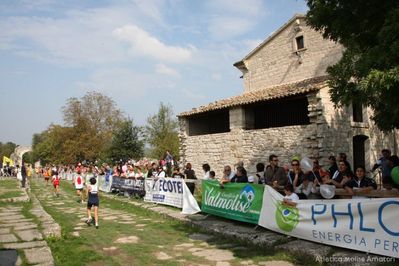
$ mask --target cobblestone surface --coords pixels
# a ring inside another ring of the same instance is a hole
[[[30,212],[37,217],[39,221],[42,221],[42,217],[51,218],[52,222],[58,226],[58,235],[60,235],[60,228],[43,209],[33,195],[26,192],[26,190],[21,188],[21,190],[24,196],[14,198],[10,198],[4,201],[7,203],[5,207],[0,207],[0,246],[6,249],[13,249],[17,250],[19,254],[23,253],[28,264],[33,265],[37,264],[44,265],[54,265],[54,262],[51,251],[47,244],[43,239],[44,238],[43,234],[39,229],[37,222],[33,218],[25,217],[22,206],[13,206],[12,203],[21,201],[26,202],[32,198],[33,208]],[[23,260],[19,257],[15,265],[21,265]]]

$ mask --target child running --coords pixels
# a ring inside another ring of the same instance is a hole
[[[77,172],[77,176],[75,177],[74,182],[75,187],[78,197],[79,197],[77,201],[79,203],[83,203],[84,201],[83,184],[83,176],[82,178],[81,173],[79,169]]]
[[[58,174],[56,174],[52,176],[52,180],[54,188],[54,192],[57,198],[58,196],[59,198],[59,184],[60,176],[59,178]]]
[[[49,177],[48,169],[46,168],[44,168],[43,173],[44,179],[46,183],[46,187],[48,185]]]
[[[86,221],[87,225],[95,224],[96,229],[100,228],[99,227],[98,222],[98,213],[99,203],[98,190],[98,186],[97,181],[95,177],[91,177],[89,181],[89,185],[87,187],[88,199],[87,208],[88,220]],[[92,218],[91,213],[91,209],[94,205],[94,221]]]

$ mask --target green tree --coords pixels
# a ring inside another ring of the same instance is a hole
[[[353,102],[362,104],[371,107],[374,112],[373,119],[378,127],[383,130],[388,131],[399,127],[399,81],[399,0],[362,0],[307,0],[308,7],[307,20],[310,26],[322,33],[324,37],[341,43],[345,48],[343,56],[339,62],[327,69],[330,76],[329,84],[331,88],[330,92],[332,101],[338,106],[347,105]]]
[[[93,128],[96,132],[103,132],[112,131],[115,125],[123,120],[122,112],[117,108],[115,102],[109,97],[98,92],[89,92],[80,99],[73,97],[68,99],[66,105],[62,107],[63,114],[66,125],[74,127],[78,127],[80,126]]]
[[[30,164],[34,164],[36,162],[33,159],[32,153],[33,155],[32,151],[29,152],[27,152],[23,154],[22,158],[23,162]]]
[[[10,156],[14,151],[17,145],[15,143],[11,142],[4,143],[0,142],[0,161],[2,164],[3,156],[5,156],[9,158]]]
[[[174,157],[178,159],[179,146],[178,129],[178,124],[177,119],[173,117],[173,111],[171,106],[161,103],[157,114],[150,116],[147,120],[147,124],[145,127],[145,138],[150,146],[150,152],[149,156],[159,159],[164,157],[166,150],[169,150]]]
[[[48,129],[44,131],[39,134],[34,134],[32,142],[32,160],[36,161],[40,160],[42,164],[53,163],[57,164],[60,163],[72,163],[76,162],[76,158],[68,160],[69,153],[68,155],[65,148],[68,142],[72,137],[73,130],[68,127],[63,127],[59,125],[55,125],[51,124]]]
[[[123,120],[122,112],[116,106],[115,102],[109,97],[97,92],[89,92],[80,99],[74,97],[67,100],[67,104],[62,109],[65,123],[72,129],[70,138],[65,139],[65,156],[67,161],[75,160],[75,161],[87,160],[92,161],[104,157],[110,144],[113,130],[118,127]]]
[[[132,119],[127,119],[121,123],[113,132],[112,140],[107,153],[107,157],[113,162],[117,161],[121,159],[126,160],[130,158],[139,159],[143,157],[144,143],[141,137],[141,131],[140,127],[134,125]]]

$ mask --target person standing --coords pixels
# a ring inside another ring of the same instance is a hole
[[[186,164],[186,170],[185,168],[184,172],[186,179],[189,179],[196,180],[197,178],[195,174],[195,172],[192,168],[191,162]],[[193,182],[186,182],[186,184],[189,189],[192,195],[193,194],[194,196],[195,184],[194,182]]]
[[[236,174],[235,175],[231,180],[230,182],[233,183],[248,183],[248,180],[247,173],[244,167],[240,166],[238,166],[236,170]]]
[[[262,184],[264,185],[266,183],[264,175],[265,165],[262,163],[257,163],[256,166],[256,172],[257,170],[256,176],[258,180],[258,184]]]
[[[209,171],[210,173],[210,165],[206,163],[202,165],[202,168],[204,172],[204,175],[203,180],[209,180],[210,178]]]
[[[366,177],[366,172],[364,167],[362,166],[357,166],[355,169],[355,177],[353,178],[345,184],[344,185],[345,190],[353,197],[351,198],[367,198],[363,196],[359,196],[355,195],[359,192],[362,193],[367,193],[373,190],[377,189],[377,185],[373,179]]]
[[[334,185],[338,188],[343,188],[346,182],[350,181],[354,176],[354,175],[351,170],[349,170],[345,161],[339,161],[338,166],[338,170],[336,171],[332,177],[331,182]]]
[[[333,155],[329,156],[329,162],[330,166],[328,170],[330,176],[333,176],[338,169],[338,167],[335,156],[331,156]]]
[[[272,186],[276,188],[280,186],[284,186],[287,184],[287,180],[288,178],[283,167],[279,167],[278,164],[278,156],[277,156],[273,154],[269,156],[269,162],[270,164],[266,167],[265,176],[266,184]]]
[[[27,170],[24,162],[22,161],[21,171],[22,181],[21,179],[21,184],[22,188],[25,188],[26,181],[27,175]]]
[[[294,188],[292,184],[288,183],[290,184],[285,185],[284,189],[285,195],[285,196],[283,199],[282,204],[283,204],[290,207],[296,207],[297,203],[298,203],[299,199],[298,195],[294,192]]]
[[[166,163],[166,174],[168,177],[171,176],[172,172],[172,166],[174,162],[174,158],[173,157],[170,153],[168,149],[166,152],[166,154],[164,159]]]
[[[391,151],[388,149],[383,149],[381,152],[381,156],[373,167],[372,170],[373,171],[377,170],[375,169],[380,169],[381,171],[382,183],[384,187],[389,187],[391,183],[390,180],[391,179],[390,177],[391,169],[389,165],[389,158],[391,155]]]

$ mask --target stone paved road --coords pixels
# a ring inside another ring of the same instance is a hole
[[[69,183],[63,182],[61,186],[61,194],[59,198],[54,197],[50,187],[40,185],[41,180],[37,180],[34,192],[41,203],[51,213],[58,215],[62,214],[67,220],[64,224],[72,229],[66,232],[72,237],[85,239],[94,239],[86,246],[95,247],[97,253],[104,257],[102,262],[93,260],[94,265],[106,265],[110,264],[127,265],[160,265],[216,265],[220,266],[227,265],[294,265],[290,262],[281,260],[285,256],[280,254],[274,258],[274,254],[254,253],[253,248],[239,242],[223,241],[213,235],[196,232],[179,222],[174,221],[161,215],[150,212],[150,215],[141,215],[140,212],[135,213],[118,209],[106,204],[108,200],[101,196],[100,211],[100,230],[95,229],[86,225],[85,204],[78,204]],[[141,258],[137,258],[136,250],[140,250]],[[115,201],[114,204],[124,204]],[[187,229],[187,234],[183,232]],[[253,258],[251,254],[256,254]],[[138,208],[131,206],[130,208]]]
[[[189,233],[186,238],[180,236],[176,240],[168,233],[164,234],[160,225],[169,223],[158,215],[155,219],[112,207],[101,206],[100,233],[115,227],[114,236],[105,236],[100,243],[94,243],[103,256],[112,258],[102,263],[93,259],[94,265],[137,265],[132,254],[136,249],[149,248],[150,252],[144,251],[145,256],[149,256],[151,263],[141,265],[293,265],[289,262],[284,261],[263,255],[255,254],[256,258],[252,258],[251,248],[241,242],[252,242],[266,249],[275,250],[284,250],[293,255],[308,256],[312,260],[321,254],[329,255],[335,257],[363,257],[367,254],[332,248],[314,243],[290,238],[265,230],[256,230],[247,225],[225,220],[210,216],[199,215],[189,216],[182,215],[177,209],[158,205],[150,204],[111,195],[105,196],[118,201],[122,204],[128,204],[165,215],[200,228],[211,233]],[[61,237],[61,229],[51,216],[43,210],[40,202],[62,217],[72,229],[64,230],[72,237],[78,239],[87,239],[87,236],[96,231],[86,225],[85,205],[76,203],[76,199],[71,189],[62,189],[61,196],[57,199],[52,193],[52,186],[44,187],[40,180],[33,180],[37,187],[35,193],[39,199],[30,193],[32,204],[28,216],[21,203],[3,202],[0,207],[0,247],[10,249],[17,249],[20,255],[17,266],[24,262],[34,265],[54,265],[54,255],[44,239],[52,236]],[[148,236],[155,233],[164,235],[164,239],[160,240],[156,243]],[[243,241],[225,241],[220,243],[219,236],[224,236]],[[360,265],[355,262],[348,265]],[[366,263],[371,266],[376,263]]]
[[[24,256],[26,263],[34,265],[38,264],[43,265],[54,265],[54,262],[51,251],[45,240],[43,240],[44,236],[43,232],[38,225],[45,221],[40,218],[45,215],[40,207],[36,202],[31,210],[31,214],[35,213],[40,216],[27,217],[24,215],[23,206],[13,206],[17,204],[9,203],[2,207],[0,207],[0,244],[3,249],[13,249],[18,250],[19,257],[16,265],[22,265],[21,253]],[[49,225],[55,222],[50,217],[48,221]]]

